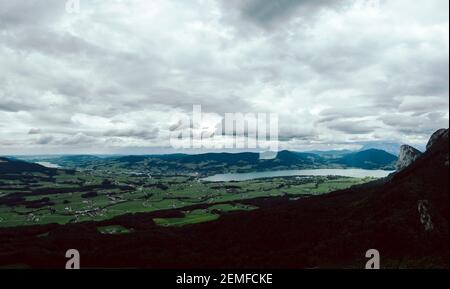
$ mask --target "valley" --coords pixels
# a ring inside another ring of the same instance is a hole
[[[83,256],[83,266],[95,268],[352,268],[364,268],[366,248],[377,248],[382,254],[382,268],[448,268],[448,158],[448,130],[438,130],[430,139],[426,152],[415,157],[400,153],[402,168],[384,178],[332,176],[328,175],[280,176],[235,180],[204,181],[205,175],[195,170],[215,162],[198,161],[205,155],[190,156],[189,164],[194,166],[184,175],[183,165],[177,166],[171,175],[164,167],[148,166],[146,172],[130,171],[142,165],[139,160],[135,166],[132,161],[137,156],[127,157],[127,163],[120,165],[116,158],[108,160],[111,165],[87,168],[86,162],[93,162],[96,156],[69,156],[77,168],[55,163],[61,168],[48,167],[14,158],[0,158],[0,268],[60,268],[66,263],[65,254],[68,248],[78,248]],[[217,169],[217,173],[227,173],[232,162],[228,160]],[[373,163],[365,152],[357,162],[352,156],[353,163]],[[163,158],[175,158],[181,163],[178,155],[168,155]],[[163,169],[165,174],[147,173]],[[150,158],[142,155],[140,160]],[[98,163],[106,161],[103,156]]]
[[[243,181],[213,182],[203,181],[197,177],[189,176],[154,176],[118,173],[103,174],[103,172],[48,169],[41,172],[29,171],[16,174],[12,173],[0,175],[0,227],[7,227],[55,223],[60,224],[74,223],[86,221],[100,221],[130,213],[140,213],[179,209],[179,216],[172,220],[160,218],[155,222],[164,226],[173,225],[181,225],[216,220],[222,212],[256,209],[258,207],[244,206],[238,202],[255,198],[284,196],[295,199],[318,195],[360,184],[373,180],[375,178],[355,178],[335,176],[294,176],[267,178]],[[36,168],[42,168],[36,164]]]
[[[346,188],[371,181],[389,174],[397,158],[385,151],[371,149],[359,152],[343,151],[306,153],[282,151],[273,159],[259,159],[259,153],[208,153],[196,155],[177,154],[133,156],[104,156],[82,155],[41,156],[2,158],[0,165],[0,227],[77,223],[87,221],[102,221],[126,214],[157,212],[176,210],[174,219],[156,218],[155,223],[164,226],[182,226],[188,224],[218,220],[221,215],[230,211],[257,209],[239,203],[246,200],[271,197],[304,198]],[[237,180],[234,175],[226,176],[221,179],[221,174],[238,174]],[[305,171],[288,171],[296,169],[309,169]],[[248,173],[247,177],[238,177]]]

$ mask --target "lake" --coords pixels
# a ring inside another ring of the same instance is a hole
[[[239,173],[216,174],[202,179],[202,181],[220,182],[233,181],[243,181],[255,179],[266,178],[278,177],[293,176],[329,176],[331,175],[336,176],[355,177],[359,178],[368,177],[381,178],[387,176],[394,171],[378,170],[352,169],[309,169],[305,170],[289,170],[271,171],[261,172]]]
[[[59,165],[48,162],[37,162],[35,163],[45,167],[50,168],[62,168]]]

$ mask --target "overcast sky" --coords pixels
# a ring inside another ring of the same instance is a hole
[[[201,104],[203,110],[217,116],[227,112],[274,112],[279,114],[279,130],[283,148],[298,150],[357,147],[360,143],[385,141],[423,145],[436,129],[449,126],[449,0],[412,1],[408,0],[363,1],[345,0],[196,0],[188,1],[108,0],[81,0],[80,13],[67,13],[63,0],[0,0],[0,154],[85,153],[147,153],[160,151],[169,145],[168,133],[176,116],[191,111],[193,104]]]

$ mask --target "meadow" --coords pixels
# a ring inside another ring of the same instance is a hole
[[[192,176],[155,176],[132,174],[91,171],[78,171],[56,170],[54,174],[48,174],[37,172],[22,173],[17,175],[11,174],[0,174],[0,227],[11,227],[54,223],[63,224],[87,221],[101,221],[125,214],[179,209],[182,216],[166,218],[154,218],[154,223],[163,226],[183,226],[189,224],[216,220],[225,212],[255,210],[257,207],[240,204],[241,201],[263,197],[287,196],[293,199],[323,194],[373,180],[372,178],[355,178],[331,176],[323,177],[283,177],[227,182],[206,182]],[[130,231],[119,228],[107,228],[100,232],[111,233],[127,233]],[[203,209],[183,209],[197,205],[205,205]]]

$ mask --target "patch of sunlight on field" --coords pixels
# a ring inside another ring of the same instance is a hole
[[[241,204],[219,204],[210,206],[206,209],[201,209],[185,212],[184,213],[184,217],[180,218],[155,218],[153,219],[156,224],[162,226],[184,226],[184,225],[200,223],[217,220],[221,216],[215,212],[217,211],[221,212],[244,211],[248,211],[258,209],[258,207],[254,206],[247,205]]]
[[[258,209],[258,207],[249,205],[239,204],[217,204],[219,205],[214,205],[209,207],[208,209],[211,210],[217,210],[221,212],[241,211],[248,211]]]
[[[97,229],[100,233],[105,234],[127,234],[132,232],[132,230],[126,228],[120,225],[112,225],[110,226],[105,226],[97,227]]]
[[[184,226],[184,225],[200,223],[217,220],[220,216],[209,212],[209,210],[199,209],[201,210],[197,210],[186,212],[184,217],[180,218],[154,218],[153,220],[157,225],[166,226]]]

